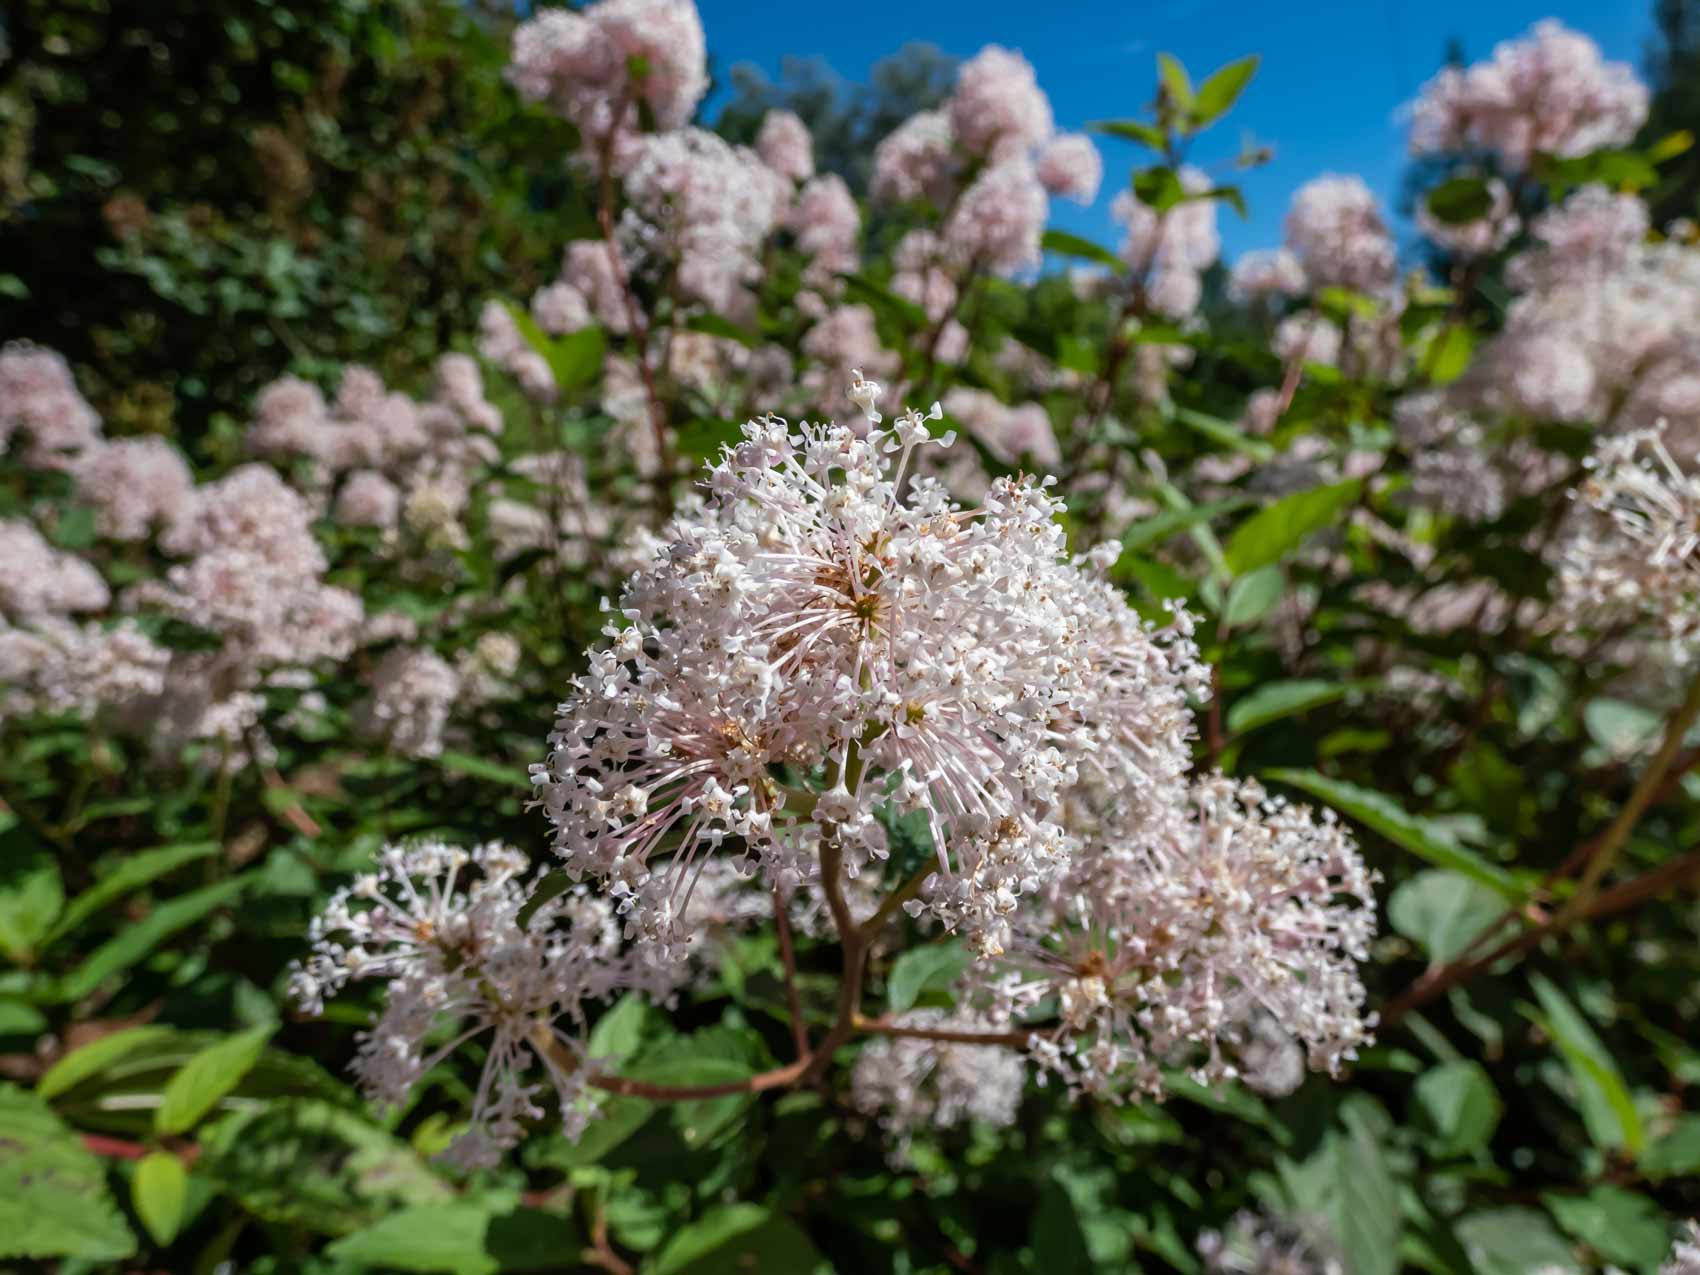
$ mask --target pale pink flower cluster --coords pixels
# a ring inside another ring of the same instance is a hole
[[[178,449],[160,437],[141,437],[99,442],[84,450],[72,466],[79,500],[95,509],[96,531],[103,538],[128,541],[145,539],[153,529],[165,526],[187,506],[193,482],[188,466]]]
[[[1243,1211],[1235,1215],[1226,1232],[1207,1231],[1198,1236],[1197,1249],[1207,1275],[1346,1275],[1346,1266],[1328,1247],[1320,1244],[1302,1227],[1261,1214]]]
[[[938,266],[958,277],[977,269],[1006,275],[1037,266],[1049,192],[1090,202],[1102,178],[1102,158],[1084,135],[1056,135],[1049,100],[1038,86],[1031,65],[1018,54],[992,44],[963,65],[950,98],[939,109],[917,113],[882,140],[875,150],[871,194],[876,203],[930,202],[942,217]]]
[[[1368,1041],[1373,1024],[1356,966],[1365,959],[1376,926],[1372,882],[1349,833],[1333,818],[1268,797],[1257,783],[1215,774],[1170,793],[1156,808],[1132,814],[1094,786],[1084,784],[1065,823],[1085,844],[1045,896],[1048,905],[1015,911],[1006,960],[971,969],[989,971],[983,994],[1020,1012],[1054,1000],[1062,1022],[1030,1045],[1036,1059],[1082,1090],[1118,1097],[1161,1094],[1163,1066],[1183,1065],[1204,1084],[1239,1075],[1239,1051],[1254,1040],[1254,1022],[1268,1014],[1306,1051],[1311,1067],[1336,1073]]]
[[[25,342],[9,342],[0,349],[0,453],[19,448],[13,437],[22,433],[21,463],[38,468],[61,467],[100,438],[99,416],[77,388],[66,361],[57,352]]]
[[[605,153],[617,166],[627,159],[639,131],[642,106],[662,131],[686,125],[708,88],[705,35],[693,0],[598,0],[579,11],[548,9],[515,29],[507,77],[523,98],[544,104],[579,129],[582,158],[599,166]]]
[[[1043,146],[1037,158],[1037,175],[1040,182],[1051,194],[1090,205],[1096,197],[1103,178],[1103,160],[1097,148],[1083,133],[1058,134]]]
[[[1082,771],[1110,770],[1116,790],[1130,804],[1187,767],[1187,691],[1200,685],[1190,644],[1153,635],[1113,590],[1100,591],[1063,555],[1054,502],[1034,480],[998,480],[974,515],[954,509],[935,482],[901,483],[916,450],[932,444],[924,417],[907,412],[892,433],[752,421],[742,444],[711,471],[709,504],[674,526],[656,563],[630,580],[620,605],[623,618],[561,709],[548,766],[536,768],[539,796],[555,827],[555,846],[572,870],[607,882],[631,928],[668,948],[686,943],[692,869],[720,846],[734,844],[784,890],[803,878],[824,837],[840,850],[850,872],[885,854],[885,832],[874,812],[894,790],[898,808],[926,813],[941,865],[917,908],[995,948],[1009,908],[1066,864],[1072,845],[1050,816]],[[782,758],[799,767],[825,767],[825,790],[807,814],[791,809],[768,768]],[[674,828],[684,837],[669,859],[656,852]]]
[[[756,138],[756,150],[764,164],[781,176],[795,182],[806,182],[815,175],[812,138],[806,125],[794,112],[776,109],[768,112],[764,117]]]
[[[1517,232],[1521,222],[1512,208],[1509,190],[1501,179],[1493,178],[1486,182],[1490,203],[1486,213],[1465,222],[1443,222],[1430,211],[1426,202],[1419,202],[1415,218],[1418,228],[1428,239],[1457,257],[1472,258],[1488,256],[1505,246]]]
[[[789,183],[768,168],[752,150],[733,146],[706,130],[688,128],[646,137],[637,145],[623,184],[629,205],[620,225],[621,245],[629,262],[676,271],[676,283],[685,300],[734,317],[748,313],[753,302],[745,287],[760,274],[760,248],[788,211],[791,199]]]
[[[1055,128],[1049,99],[1037,83],[1033,68],[1022,55],[997,45],[988,45],[962,66],[946,109],[954,140],[969,156],[993,162],[1024,155],[1049,140]]]
[[[1411,109],[1410,146],[1413,154],[1490,151],[1511,169],[1524,169],[1537,152],[1568,158],[1631,140],[1647,116],[1650,94],[1627,63],[1604,62],[1597,44],[1552,18],[1536,23],[1525,36],[1498,44],[1491,59],[1462,68],[1446,67],[1425,85]]]
[[[1650,214],[1645,202],[1635,195],[1617,193],[1602,185],[1592,184],[1576,189],[1561,203],[1544,211],[1530,224],[1531,235],[1538,246],[1517,255],[1507,267],[1507,280],[1520,291],[1531,292],[1614,272],[1631,263],[1650,229]]]
[[[528,397],[543,402],[552,402],[558,393],[555,379],[547,360],[525,337],[505,304],[495,299],[485,302],[480,314],[478,351],[485,358],[512,376]]]
[[[875,1119],[893,1139],[898,1158],[914,1130],[947,1130],[973,1121],[1000,1128],[1015,1123],[1027,1074],[1021,1054],[1004,1046],[909,1039],[878,1038],[863,1047],[850,1074],[851,1102],[858,1111]],[[936,1010],[912,1010],[896,1019],[899,1026],[924,1029],[981,1032],[998,1029],[995,1023],[970,1013],[951,1014]]]
[[[1297,258],[1313,288],[1336,286],[1371,295],[1390,293],[1397,279],[1396,248],[1371,191],[1360,177],[1325,175],[1306,183],[1295,194],[1284,223],[1286,243]]]
[[[1126,227],[1119,254],[1129,267],[1132,286],[1142,289],[1151,310],[1177,320],[1195,312],[1202,296],[1202,273],[1217,260],[1220,250],[1215,201],[1207,198],[1189,198],[1161,212],[1146,204],[1130,190],[1119,193],[1111,205],[1111,214]],[[1203,171],[1187,166],[1177,174],[1182,187],[1191,195],[1201,195],[1213,186]]]
[[[1042,467],[1053,468],[1061,464],[1060,450],[1048,414],[1039,403],[1006,404],[988,391],[959,385],[948,391],[943,402],[945,412],[971,434],[997,461],[1006,466],[1014,466],[1026,456]]]
[[[838,296],[838,275],[853,272],[859,264],[858,242],[861,230],[861,216],[855,200],[842,178],[835,174],[823,174],[806,183],[800,191],[789,215],[789,225],[795,236],[798,250],[809,258],[803,277],[804,286],[822,297]]]
[[[6,565],[0,572],[0,613],[14,622],[103,610],[110,600],[110,592],[99,572],[89,563],[67,551],[56,549],[29,523],[14,519],[0,519],[0,561]]]
[[[803,337],[801,349],[813,364],[803,373],[802,386],[811,402],[830,413],[834,404],[842,401],[843,387],[857,377],[856,368],[866,371],[870,377],[885,378],[896,373],[899,367],[898,355],[884,347],[880,339],[873,310],[862,304],[837,305],[826,312]]]
[[[1332,367],[1339,364],[1344,337],[1339,325],[1318,311],[1302,310],[1283,318],[1276,327],[1271,340],[1271,351],[1284,362],[1308,362]]]
[[[541,1095],[552,1088],[563,1132],[575,1139],[596,1112],[585,1095],[585,1074],[596,1062],[587,1054],[588,1008],[634,986],[663,997],[670,988],[669,976],[623,952],[607,900],[575,890],[541,902],[523,925],[519,915],[535,884],[522,879],[529,865],[525,854],[494,843],[468,850],[428,840],[411,846],[385,846],[375,869],[333,895],[311,926],[312,952],[290,975],[290,994],[308,1013],[322,1013],[325,1000],[353,981],[377,978],[385,983],[384,1010],[362,1041],[353,1068],[368,1096],[387,1107],[399,1106],[432,1069],[470,1039],[484,1043],[484,1063],[465,1130],[456,1136],[445,1157],[464,1167],[489,1167],[520,1140],[528,1123],[545,1118]]]
[[[11,627],[0,617],[0,720],[40,713],[70,713],[90,719],[161,693],[171,656],[126,619],[110,626],[93,621],[78,626],[58,617],[37,616],[27,627]]]
[[[1234,263],[1230,271],[1229,284],[1230,295],[1243,303],[1278,297],[1300,295],[1307,290],[1308,281],[1297,257],[1285,247],[1271,250],[1256,250],[1242,254]]]
[[[916,228],[905,233],[894,248],[892,258],[895,267],[890,286],[895,294],[920,306],[931,322],[940,322],[955,309],[959,293],[946,246],[935,232],[924,228]]]
[[[369,738],[381,739],[396,755],[419,758],[440,755],[449,718],[462,692],[462,680],[453,666],[429,649],[397,646],[385,654],[372,675],[372,690],[355,715],[358,729]]]

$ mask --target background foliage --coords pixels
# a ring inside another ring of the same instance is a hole
[[[597,626],[598,582],[523,556],[500,565],[483,531],[430,580],[389,580],[360,533],[337,531],[336,578],[443,624],[444,650],[497,630],[518,638],[530,680],[434,760],[406,760],[351,742],[359,685],[335,687],[315,725],[277,729],[272,764],[233,772],[190,766],[162,780],[128,744],[64,719],[0,725],[0,1253],[48,1269],[284,1272],[707,1271],[1199,1271],[1195,1238],[1248,1205],[1321,1221],[1353,1274],[1521,1275],[1534,1269],[1656,1271],[1676,1220],[1700,1214],[1700,909],[1692,889],[1700,789],[1692,775],[1664,787],[1622,852],[1625,878],[1675,886],[1543,941],[1399,1017],[1343,1083],[1316,1076],[1283,1099],[1176,1084],[1167,1104],[1114,1107],[1031,1094],[1016,1128],[918,1135],[903,1162],[833,1088],[660,1107],[627,1098],[577,1146],[544,1129],[503,1169],[456,1176],[432,1161],[468,1098],[466,1074],[444,1067],[406,1109],[375,1115],[340,1078],[367,1013],[350,1003],[309,1024],[284,1007],[280,980],[319,901],[386,840],[418,832],[536,846],[524,765],[539,758],[552,694]],[[327,383],[351,361],[416,385],[439,350],[465,344],[488,295],[529,296],[568,239],[592,234],[591,209],[566,174],[567,126],[521,104],[502,81],[507,19],[441,0],[115,4],[21,0],[6,13],[0,107],[0,328],[64,350],[113,433],[171,433],[216,468],[256,389],[286,370]],[[1146,606],[1177,593],[1201,614],[1221,685],[1206,747],[1218,765],[1340,810],[1383,875],[1384,938],[1366,972],[1374,1004],[1393,1005],[1609,824],[1642,768],[1661,717],[1611,691],[1545,634],[1461,622],[1438,629],[1364,603],[1359,583],[1414,584],[1418,569],[1365,530],[1360,510],[1434,539],[1425,585],[1490,582],[1514,600],[1550,597],[1550,572],[1524,539],[1554,508],[1553,492],[1519,499],[1494,520],[1426,527],[1387,489],[1337,474],[1284,495],[1246,486],[1197,504],[1180,494],[1129,529],[1116,575]],[[1387,448],[1394,474],[1413,459],[1388,439],[1394,391],[1370,378],[1313,372],[1269,441],[1235,428],[1240,402],[1281,368],[1217,286],[1169,404],[1128,409],[1120,446],[1179,474],[1207,456],[1267,460],[1305,435]],[[778,951],[765,935],[730,943],[702,985],[667,1017],[627,1002],[596,1024],[598,1050],[669,1084],[714,1082],[769,1067],[789,1049]],[[900,54],[854,91],[814,64],[791,66],[778,86],[739,74],[721,129],[746,141],[771,105],[799,110],[815,131],[818,160],[864,191],[871,142],[948,90],[954,64],[924,48]],[[966,381],[999,384],[988,353],[1008,334],[1091,380],[1114,349],[1107,315],[1055,273],[1028,284],[980,280]],[[1411,309],[1405,335],[1434,383],[1454,378],[1504,311],[1491,280]],[[1660,0],[1653,113],[1638,154],[1700,119],[1692,6]],[[0,515],[47,516],[57,546],[101,554],[61,483],[5,471]],[[926,948],[877,964],[873,991],[894,1005],[942,1003],[950,960]],[[1652,168],[1658,219],[1700,214],[1693,149]],[[581,385],[574,411],[546,426],[596,470],[608,424]],[[891,345],[913,359],[923,333],[913,308],[881,289],[878,262],[863,285]],[[825,1014],[834,995],[832,944],[802,942],[804,1006]],[[680,410],[678,447],[711,455],[725,423]],[[540,426],[503,386],[508,457]],[[1291,657],[1285,601],[1314,595],[1301,660]],[[797,322],[781,286],[759,319],[770,336]],[[1555,430],[1552,445],[1580,459],[1588,439]],[[147,574],[146,556],[103,566]]]

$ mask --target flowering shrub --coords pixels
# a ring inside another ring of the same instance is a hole
[[[605,0],[520,23],[507,70],[513,92],[571,127],[571,171],[596,205],[523,297],[491,297],[421,385],[392,386],[366,366],[264,386],[236,436],[193,448],[103,422],[58,354],[20,339],[0,354],[0,1064],[0,1253],[75,1269],[779,1271],[1145,1270],[1503,1275],[1612,1269],[1682,1275],[1700,1264],[1696,1022],[1695,556],[1700,543],[1700,257],[1691,226],[1657,225],[1638,192],[1682,141],[1629,149],[1648,102],[1633,74],[1554,22],[1428,84],[1411,112],[1411,149],[1456,161],[1417,213],[1436,268],[1410,270],[1368,185],[1330,173],[1298,189],[1279,244],[1222,265],[1218,215],[1241,200],[1207,136],[1255,73],[1249,58],[1196,83],[1169,57],[1148,115],[1094,125],[1150,152],[1115,200],[1116,248],[1046,229],[1051,198],[1093,199],[1105,166],[1090,136],[1061,132],[1021,53],[992,45],[962,65],[948,94],[877,141],[865,203],[818,159],[803,117],[775,110],[743,147],[694,122],[708,83],[703,25],[689,0]]]

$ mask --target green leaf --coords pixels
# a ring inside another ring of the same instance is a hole
[[[1584,1122],[1595,1144],[1605,1148],[1620,1148],[1635,1156],[1645,1147],[1645,1132],[1639,1112],[1614,1059],[1583,1016],[1552,982],[1539,973],[1530,975],[1530,982],[1541,1005],[1541,1014],[1524,1011],[1543,1025],[1566,1061],[1579,1094]]]
[[[1678,1116],[1670,1129],[1650,1143],[1638,1162],[1639,1169],[1648,1179],[1659,1180],[1700,1174],[1700,1114],[1684,1114]]]
[[[371,1224],[407,1205],[440,1206],[453,1198],[449,1187],[434,1176],[413,1149],[352,1113],[317,1101],[287,1099],[207,1125],[199,1134],[203,1155],[196,1168],[259,1218],[278,1225],[301,1228],[317,1234],[342,1235]]]
[[[156,905],[145,917],[121,930],[115,937],[100,946],[79,966],[61,980],[55,990],[59,999],[66,1001],[80,1000],[96,991],[103,982],[147,956],[162,942],[235,898],[246,886],[246,880],[237,878],[190,892]]]
[[[1278,566],[1270,565],[1259,568],[1237,578],[1231,583],[1222,612],[1222,620],[1231,627],[1239,627],[1254,622],[1263,616],[1279,602],[1286,588],[1285,575]]]
[[[219,852],[219,843],[214,840],[162,846],[128,855],[109,871],[102,873],[94,885],[77,896],[65,910],[46,938],[50,942],[70,932],[83,921],[110,903],[189,863],[203,859]]]
[[[923,991],[947,988],[970,962],[970,955],[960,943],[950,942],[928,945],[904,951],[894,962],[887,983],[888,1010],[893,1013],[903,1013],[915,1005]]]
[[[1160,542],[1172,535],[1242,507],[1248,502],[1242,498],[1235,498],[1178,509],[1173,509],[1129,526],[1122,539],[1124,553],[1136,551],[1150,544]]]
[[[131,1183],[132,1205],[139,1219],[157,1244],[167,1246],[173,1242],[182,1223],[187,1200],[188,1178],[182,1161],[175,1153],[156,1149],[137,1163]]]
[[[1137,142],[1159,151],[1165,149],[1166,139],[1162,130],[1150,124],[1134,120],[1107,120],[1091,122],[1086,126],[1088,130]]]
[[[453,750],[445,750],[436,755],[435,762],[446,770],[510,787],[530,790],[529,777],[525,769],[517,764],[504,764]]]
[[[598,1020],[586,1043],[586,1058],[605,1061],[609,1067],[623,1062],[637,1052],[645,1033],[650,1012],[648,1002],[635,993],[629,993]]]
[[[338,1261],[410,1272],[441,1272],[445,1275],[495,1275],[501,1264],[486,1251],[486,1233],[491,1219],[487,1210],[469,1201],[452,1202],[404,1209],[332,1242],[325,1252]],[[576,1254],[560,1254],[563,1264],[571,1264]]]
[[[1260,57],[1254,54],[1229,63],[1212,74],[1198,87],[1192,112],[1194,126],[1200,128],[1208,125],[1230,109],[1253,78],[1260,63]]]
[[[1468,368],[1475,345],[1475,336],[1465,322],[1448,323],[1432,337],[1423,353],[1420,364],[1423,375],[1435,385],[1445,385],[1457,380]]]
[[[736,421],[706,418],[697,418],[679,428],[676,434],[676,442],[680,452],[695,459],[710,463],[718,461],[723,447],[735,447],[743,438],[741,425]]]
[[[1173,169],[1165,166],[1158,166],[1137,172],[1132,179],[1132,189],[1140,201],[1158,212],[1165,212],[1188,199],[1188,192]]]
[[[1457,843],[1450,833],[1434,822],[1407,813],[1388,795],[1328,777],[1313,771],[1288,768],[1273,768],[1262,772],[1263,778],[1284,783],[1303,790],[1431,864],[1457,871],[1491,888],[1512,903],[1520,903],[1524,893],[1510,874]]]
[[[1649,1271],[1658,1267],[1669,1246],[1669,1225],[1662,1211],[1651,1198],[1608,1184],[1596,1188],[1584,1196],[1568,1196],[1550,1192],[1541,1197],[1560,1228],[1615,1264]]]
[[[822,1259],[807,1235],[789,1218],[762,1206],[745,1202],[718,1208],[677,1231],[663,1247],[653,1267],[654,1275],[785,1275],[808,1275]]]
[[[1570,1246],[1554,1229],[1545,1213],[1537,1209],[1512,1206],[1468,1214],[1456,1224],[1455,1233],[1475,1275],[1529,1275],[1533,1271],[1550,1269],[1563,1275],[1582,1275]]]
[[[1490,213],[1493,203],[1492,191],[1480,177],[1460,176],[1451,179],[1433,188],[1424,199],[1428,211],[1437,221],[1449,225],[1459,225],[1478,220]]]
[[[1329,525],[1358,499],[1362,485],[1360,480],[1354,479],[1289,495],[1264,508],[1236,528],[1224,549],[1227,564],[1233,573],[1239,575],[1278,561],[1297,547],[1309,535]]]
[[[1175,406],[1172,412],[1173,419],[1218,443],[1248,456],[1261,463],[1273,459],[1277,453],[1273,445],[1261,439],[1254,438],[1227,421],[1185,407]]]
[[[1214,186],[1201,197],[1217,200],[1231,206],[1242,219],[1249,217],[1248,206],[1241,188],[1235,185]]]
[[[588,326],[555,339],[543,331],[526,309],[512,302],[504,302],[517,328],[531,346],[548,363],[558,391],[563,396],[592,382],[600,375],[607,338],[600,327]]]
[[[36,1094],[43,1099],[50,1099],[97,1075],[146,1043],[170,1037],[173,1033],[171,1028],[157,1026],[142,1026],[112,1033],[79,1048],[62,1058],[49,1069],[37,1085]]]
[[[931,326],[927,314],[919,305],[893,293],[861,275],[847,274],[840,276],[844,283],[847,299],[866,303],[878,313],[883,313],[909,332],[920,332]]]
[[[1191,111],[1195,102],[1194,90],[1184,66],[1172,55],[1166,52],[1158,52],[1157,61],[1160,86],[1170,102],[1183,111]]]
[[[1395,889],[1387,904],[1389,924],[1398,933],[1420,944],[1433,964],[1445,964],[1461,954],[1477,936],[1507,911],[1502,896],[1471,877],[1455,871],[1433,869],[1421,872]]]
[[[270,1025],[262,1025],[203,1049],[188,1061],[168,1082],[163,1092],[162,1101],[155,1114],[155,1130],[162,1135],[180,1134],[191,1128],[234,1088],[258,1061],[274,1028]]]
[[[135,1253],[135,1239],[108,1194],[104,1166],[41,1100],[10,1085],[0,1085],[0,1258],[67,1258],[96,1263],[120,1262]]]
[[[0,954],[15,964],[28,966],[49,934],[64,905],[63,883],[54,857],[21,825],[0,836]]]
[[[1323,1219],[1329,1226],[1353,1275],[1394,1275],[1402,1225],[1397,1184],[1382,1150],[1390,1140],[1390,1123],[1375,1101],[1361,1094],[1350,1097],[1342,1104],[1340,1125],[1326,1132],[1317,1150],[1301,1163],[1284,1158],[1278,1162],[1280,1180],[1293,1202],[1295,1215]]]
[[[1124,272],[1127,268],[1127,263],[1110,250],[1081,236],[1060,230],[1051,229],[1045,231],[1042,240],[1042,247],[1046,251],[1087,260],[1103,265],[1116,272]]]
[[[1466,1155],[1488,1145],[1501,1115],[1502,1105],[1486,1070],[1472,1060],[1457,1060],[1434,1067],[1419,1077],[1413,1088],[1416,1107],[1436,1136],[1438,1155]]]
[[[1231,734],[1241,734],[1285,717],[1340,700],[1358,689],[1361,684],[1350,681],[1329,681],[1317,679],[1296,679],[1264,683],[1235,701],[1226,714],[1226,724]]]

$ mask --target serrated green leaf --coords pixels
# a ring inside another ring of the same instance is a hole
[[[42,1077],[36,1089],[39,1098],[50,1099],[97,1075],[147,1043],[170,1037],[173,1029],[159,1026],[143,1026],[119,1031],[102,1037],[73,1051],[58,1061]]]
[[[1261,773],[1263,778],[1288,784],[1304,791],[1431,864],[1461,873],[1487,886],[1512,903],[1520,903],[1524,893],[1510,874],[1459,844],[1450,833],[1437,824],[1407,813],[1389,795],[1321,775],[1315,771],[1274,767]]]
[[[971,956],[960,943],[945,942],[910,949],[897,956],[887,981],[888,1010],[893,1013],[903,1013],[913,1007],[924,990],[946,988],[970,963]]]
[[[1294,679],[1296,680],[1267,682],[1235,700],[1226,713],[1226,724],[1230,734],[1240,734],[1280,719],[1337,701],[1359,689],[1360,683],[1348,681],[1326,681],[1318,679]]]
[[[1541,1197],[1560,1228],[1610,1261],[1632,1269],[1649,1270],[1657,1268],[1669,1248],[1669,1223],[1656,1203],[1645,1196],[1612,1185],[1598,1186],[1585,1195],[1573,1196],[1550,1192]]]
[[[1639,1170],[1652,1181],[1695,1175],[1700,1177],[1700,1114],[1689,1113],[1678,1116],[1670,1129],[1650,1142],[1638,1163]]]
[[[1353,1275],[1395,1275],[1402,1224],[1398,1187],[1384,1153],[1390,1122],[1372,1098],[1355,1094],[1342,1104],[1339,1126],[1326,1132],[1317,1150],[1303,1161],[1284,1159],[1279,1162],[1280,1181],[1294,1204],[1294,1215],[1322,1219],[1328,1225]]]
[[[1298,547],[1309,535],[1332,524],[1342,512],[1356,502],[1362,488],[1361,480],[1353,479],[1292,494],[1259,511],[1235,529],[1223,551],[1231,572],[1239,575],[1276,562]]]
[[[677,1231],[663,1247],[653,1266],[654,1275],[746,1275],[750,1272],[801,1275],[811,1273],[822,1258],[805,1232],[787,1217],[757,1204],[739,1203],[718,1208]]]
[[[0,953],[15,964],[30,965],[38,948],[44,944],[64,906],[64,893],[60,872],[52,854],[21,825],[0,835]]]
[[[1396,932],[1419,943],[1433,964],[1443,964],[1460,955],[1477,936],[1506,912],[1506,903],[1500,895],[1469,876],[1450,870],[1431,869],[1417,874],[1397,887],[1388,901],[1388,921]]]
[[[161,846],[127,855],[108,871],[102,872],[94,885],[74,898],[48,934],[46,942],[51,942],[68,933],[108,904],[187,864],[212,856],[218,852],[220,846],[215,840]]]
[[[267,1221],[326,1235],[342,1235],[373,1223],[408,1205],[439,1206],[453,1197],[450,1188],[431,1173],[414,1150],[353,1113],[314,1100],[285,1100],[209,1124],[199,1132],[203,1156],[196,1166],[250,1212]]]
[[[169,1246],[176,1237],[183,1220],[188,1193],[188,1176],[181,1159],[175,1153],[156,1149],[137,1163],[131,1182],[131,1196],[134,1210],[156,1244]]]
[[[12,1086],[0,1084],[0,1258],[69,1258],[95,1263],[119,1262],[135,1253],[135,1239],[109,1195],[103,1165],[41,1100]]]
[[[338,1261],[399,1271],[441,1273],[445,1275],[495,1275],[501,1264],[486,1251],[486,1233],[491,1221],[489,1211],[474,1202],[454,1201],[445,1203],[404,1209],[331,1242],[325,1252]],[[563,1264],[570,1264],[577,1254],[560,1254]]]
[[[1552,1271],[1560,1275],[1580,1275],[1581,1271],[1569,1246],[1555,1230],[1546,1215],[1538,1209],[1514,1206],[1468,1214],[1456,1224],[1455,1233],[1475,1275],[1528,1275],[1534,1271]]]
[[[212,1045],[195,1054],[170,1080],[163,1091],[161,1104],[155,1112],[155,1130],[162,1135],[180,1134],[191,1128],[234,1088],[258,1061],[274,1029],[265,1024]]]

